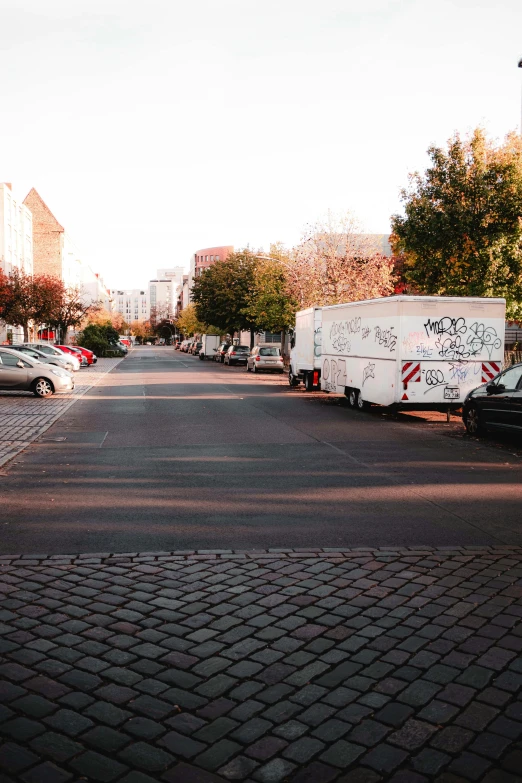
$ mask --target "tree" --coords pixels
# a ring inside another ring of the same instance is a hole
[[[323,306],[384,296],[393,293],[394,274],[392,262],[380,252],[372,236],[362,233],[357,219],[350,213],[338,215],[328,211],[325,219],[320,220],[305,230],[301,242],[290,255],[287,276],[289,290],[301,309],[310,306]]]
[[[9,279],[0,269],[0,320],[6,321],[8,311],[12,304],[12,299],[13,293]]]
[[[256,324],[259,329],[268,330],[272,332],[284,331],[295,323],[295,313],[297,309],[297,302],[288,291],[287,271],[280,259],[271,255],[276,246],[271,246],[270,257],[258,256],[253,276],[253,287],[248,296],[245,310],[249,319]]]
[[[192,298],[195,305],[195,313],[198,320],[207,324],[214,324],[222,333],[232,333],[236,331],[251,330],[251,344],[257,324],[248,313],[248,306],[254,286],[254,274],[256,263],[256,254],[248,248],[230,254],[226,260],[216,262],[202,273],[194,282],[192,289]]]
[[[104,324],[88,324],[79,334],[77,338],[77,344],[88,349],[93,351],[99,356],[106,356],[108,351],[118,351],[119,334],[117,330],[116,331],[109,320]]]
[[[97,311],[88,314],[87,323],[102,324],[111,323],[113,327],[117,330],[119,334],[123,333],[125,330],[130,328],[130,326],[124,319],[123,315],[119,312],[113,312],[102,308]]]
[[[60,330],[61,339],[66,343],[67,341],[67,332],[70,327],[77,327],[89,316],[100,311],[101,307],[99,303],[86,302],[79,287],[70,287],[66,289],[62,288],[59,299],[56,300],[49,318],[47,320],[47,324]]]
[[[48,275],[29,275],[24,272],[14,269],[9,278],[10,294],[7,301],[3,303],[3,320],[12,325],[22,327],[24,331],[24,341],[29,341],[29,328],[31,323],[36,326],[45,323],[49,323],[56,305],[62,299],[64,287],[60,278]]]
[[[403,255],[406,279],[418,292],[433,295],[478,296],[502,296],[506,298],[508,317],[522,316],[522,139],[511,132],[499,146],[489,139],[479,127],[470,136],[463,138],[457,133],[448,141],[446,150],[433,145],[427,150],[432,165],[422,174],[410,174],[408,187],[400,191],[405,214],[392,216],[394,251]]]
[[[196,308],[194,304],[190,303],[182,310],[179,316],[175,320],[175,324],[180,333],[188,337],[196,333],[204,333],[206,328],[205,324],[198,320],[196,313]]]

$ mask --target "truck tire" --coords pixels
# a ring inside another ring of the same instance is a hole
[[[305,390],[309,392],[313,391],[314,387],[313,380],[313,373],[309,372],[304,374],[304,382]]]
[[[358,410],[363,411],[367,410],[369,407],[369,403],[364,400],[363,399],[360,390],[357,394],[357,406]]]
[[[288,379],[289,381],[289,385],[292,387],[297,387],[299,383],[299,379],[290,372],[289,373]]]
[[[204,361],[205,357],[205,356],[200,354],[199,356],[200,360]]]
[[[358,391],[355,389],[349,388],[346,395],[348,399],[349,405],[350,407],[355,409],[357,407]]]

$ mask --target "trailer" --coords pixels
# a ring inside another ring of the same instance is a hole
[[[383,298],[322,307],[321,390],[346,395],[351,407],[363,409],[371,403],[400,409],[437,410],[451,411],[460,407],[468,392],[493,378],[502,368],[504,353],[505,300],[500,298],[394,296]]]
[[[297,313],[294,334],[291,341],[289,380],[290,386],[296,386],[302,381],[306,390],[311,391],[319,388],[321,375],[322,327],[322,307],[311,307]]]
[[[221,341],[221,336],[214,334],[205,334],[201,336],[202,347],[199,352],[199,356],[200,360],[210,359],[213,360],[217,349]]]

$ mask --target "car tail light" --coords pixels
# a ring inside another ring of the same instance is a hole
[[[317,386],[319,382],[319,375],[317,369],[313,374],[313,385]]]
[[[261,360],[260,357],[261,356],[256,356],[256,359],[254,360],[259,361]]]
[[[236,355],[236,352],[230,352],[232,353],[229,355],[234,356]]]

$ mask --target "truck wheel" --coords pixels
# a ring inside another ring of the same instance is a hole
[[[203,361],[205,357],[202,355],[199,356],[199,357],[201,361]]]
[[[363,400],[360,390],[357,395],[357,408],[362,411],[367,410],[369,406],[369,403]]]
[[[313,373],[306,373],[304,378],[304,382],[305,388],[307,392],[313,391],[314,387],[313,382]]]
[[[288,379],[289,381],[289,386],[294,387],[298,386],[299,382],[298,377],[294,376],[290,371]]]
[[[353,389],[349,389],[347,395],[349,404],[351,408],[356,408],[357,406],[358,394],[357,390]]]

